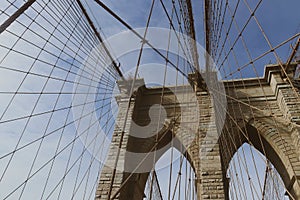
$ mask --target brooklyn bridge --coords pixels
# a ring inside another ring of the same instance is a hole
[[[207,199],[222,200],[269,200],[300,199],[300,2],[296,0],[285,1],[275,0],[120,0],[116,1],[100,0],[1,0],[0,8],[0,199],[7,200],[49,199],[142,200],[203,200]]]

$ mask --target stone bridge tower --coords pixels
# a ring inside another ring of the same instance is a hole
[[[264,154],[273,164],[281,176],[286,187],[295,199],[300,199],[300,105],[297,88],[291,86],[281,75],[280,67],[276,65],[270,65],[265,68],[265,75],[260,79],[248,79],[228,81],[222,81],[225,87],[227,100],[226,111],[226,117],[224,125],[220,131],[215,123],[210,124],[211,118],[215,118],[216,108],[212,105],[211,96],[205,89],[197,88],[190,92],[196,95],[196,104],[189,96],[183,86],[177,88],[176,98],[171,88],[145,88],[142,80],[136,80],[136,90],[133,96],[129,97],[125,93],[126,82],[118,82],[122,93],[117,99],[119,107],[119,112],[108,158],[107,165],[103,169],[99,179],[99,183],[96,193],[96,200],[105,200],[109,198],[139,200],[143,199],[145,185],[149,175],[148,171],[139,171],[140,168],[148,167],[149,172],[153,165],[170,146],[171,140],[173,146],[183,153],[193,167],[197,178],[196,187],[198,199],[228,199],[229,179],[225,176],[228,166],[234,154],[243,143],[248,142]],[[136,125],[147,126],[151,120],[148,113],[151,106],[154,110],[161,108],[153,106],[162,102],[164,108],[166,119],[155,134],[144,138],[139,138],[132,134]],[[152,152],[154,147],[156,151],[155,156],[151,155],[143,160],[139,159],[132,161],[131,155],[125,152],[145,153]],[[208,128],[218,135],[216,142],[205,140]],[[189,127],[196,128],[197,132],[194,136],[190,137],[189,130],[181,127],[189,123]],[[182,109],[188,110],[184,120],[178,123]],[[291,65],[287,72],[292,78],[295,71],[295,66]],[[137,168],[136,173],[131,173],[126,170],[133,167]],[[121,170],[111,169],[112,164],[116,164]],[[127,109],[129,98],[132,105]],[[122,131],[125,122],[127,127]],[[118,155],[118,163],[114,162]],[[181,104],[177,106],[179,99]],[[125,117],[128,110],[128,118]],[[161,100],[163,91],[163,102]]]

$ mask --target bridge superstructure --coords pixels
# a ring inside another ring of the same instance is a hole
[[[267,34],[272,29],[273,33],[277,28],[265,28],[260,18],[265,7],[262,0],[251,2],[244,0],[229,1],[215,0],[194,1],[190,0],[154,0],[143,3],[139,1],[117,3],[98,0],[5,0],[0,9],[0,199],[95,199],[99,200],[122,199],[248,199],[250,194],[252,199],[300,199],[300,127],[299,60],[295,59],[300,43],[299,32],[279,37],[276,45],[271,44],[274,38]],[[167,153],[171,158],[162,169],[169,169],[167,174],[161,174],[156,165]],[[282,61],[282,50],[292,42],[292,49],[286,61]],[[149,69],[155,61],[161,64],[150,73],[143,65],[150,60]],[[108,38],[102,26],[108,26],[111,32],[122,32]],[[176,166],[171,149],[176,149],[180,162]],[[158,77],[160,83],[148,84],[149,74],[152,79]],[[155,36],[160,29],[152,29],[158,24],[166,30]],[[138,8],[131,19],[129,7]],[[143,23],[144,29],[136,29]],[[134,45],[133,49],[122,48]],[[264,66],[270,60],[271,64]]]

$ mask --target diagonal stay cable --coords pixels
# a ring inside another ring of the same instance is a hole
[[[76,0],[80,8],[87,20],[89,24],[93,30],[95,34],[99,40],[106,53],[110,59],[114,68],[118,73],[120,77],[124,80],[125,80],[123,75],[119,67],[116,63],[111,54],[107,48],[102,38],[93,23],[85,9],[80,0]]]
[[[0,30],[0,34],[6,30],[6,28],[7,28],[21,15],[37,0],[29,0],[19,8],[14,14],[10,16],[10,18],[6,20],[2,25],[1,23]]]
[[[172,61],[168,59],[156,48],[140,34],[135,30],[126,22],[113,11],[102,2],[99,0],[93,0],[98,4],[106,11],[111,15],[118,21],[127,28],[139,38],[141,39],[142,43],[143,43],[147,44],[150,48],[154,50],[158,55],[164,59],[177,70],[184,76],[189,80],[191,80],[190,79],[187,74],[186,74],[175,65]]]

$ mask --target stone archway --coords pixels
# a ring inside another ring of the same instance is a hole
[[[237,199],[241,200],[252,199],[285,200],[289,199],[288,196],[288,192],[285,188],[285,186],[281,177],[276,168],[261,152],[247,142],[245,142],[237,151],[230,162],[227,171],[227,177],[229,185],[228,191],[229,199]]]
[[[266,157],[274,166],[284,182],[285,187],[295,200],[300,198],[300,187],[299,182],[297,179],[300,167],[300,162],[298,158],[298,153],[295,147],[291,145],[293,140],[290,133],[286,127],[276,128],[275,129],[276,123],[271,117],[258,120],[252,120],[247,123],[245,127],[241,128],[231,129],[231,133],[224,131],[220,139],[220,150],[222,162],[224,180],[226,180],[226,173],[233,156],[244,143],[249,143]],[[228,180],[225,183],[225,194],[229,194]],[[229,199],[228,195],[226,198]]]
[[[197,95],[197,103],[190,104],[188,98],[184,98],[184,105],[189,108],[189,116],[186,122],[193,126],[197,127],[197,131],[188,148],[184,149],[188,152],[190,162],[194,167],[197,180],[196,185],[198,199],[228,199],[228,181],[225,176],[230,161],[234,154],[243,143],[248,142],[265,155],[274,165],[281,176],[287,189],[295,199],[300,199],[300,189],[299,185],[300,175],[300,164],[299,160],[300,152],[299,126],[300,112],[298,99],[290,85],[281,78],[279,66],[268,66],[265,71],[265,76],[260,79],[235,80],[224,82],[227,97],[227,117],[220,136],[214,141],[205,139],[208,127],[218,135],[218,123],[209,123],[216,118],[214,112],[218,110],[212,105],[210,93],[200,88],[189,92]],[[182,132],[175,130],[184,125],[170,119],[178,118],[178,109],[173,109],[178,105],[173,93],[159,87],[151,89],[142,87],[133,95],[128,115],[127,121],[125,121],[125,112],[127,108],[128,97],[125,89],[118,98],[120,112],[116,121],[118,125],[115,129],[112,141],[111,151],[107,163],[115,163],[118,148],[124,150],[119,156],[117,164],[123,169],[127,167],[134,167],[138,163],[128,163],[127,148],[134,152],[149,152],[154,143],[161,147],[166,145],[171,139],[178,138],[178,147],[182,145],[186,147],[186,141],[189,142],[188,131]],[[153,168],[151,164],[147,172],[130,175],[123,171],[118,171],[114,168],[104,167],[101,174],[96,195],[97,200],[107,199],[109,189],[112,195],[118,193],[115,199],[128,199],[128,191],[135,192],[136,196],[129,199],[142,199],[144,188],[149,172]],[[164,141],[158,144],[154,138],[138,139],[130,136],[132,119],[137,119],[136,123],[147,124],[147,118],[149,106],[160,102],[162,89],[166,91],[165,99],[166,115],[169,119],[165,120],[157,135]],[[200,110],[197,116],[191,114],[196,108]],[[124,123],[128,124],[124,131],[120,128]],[[158,160],[151,158],[149,163],[154,163]],[[138,80],[137,88],[144,84]],[[157,157],[161,156],[166,150],[162,150]],[[130,183],[125,190],[125,182]],[[182,97],[187,94],[183,89]],[[198,118],[198,123],[191,120]],[[148,109],[144,110],[147,103]],[[138,185],[136,180],[140,180]]]
[[[128,97],[126,93],[127,82],[119,82],[119,87],[123,92],[117,99],[120,110],[116,121],[116,125],[111,145],[108,159],[102,171],[100,178],[100,183],[97,190],[96,199],[107,199],[109,195],[115,199],[130,199],[134,200],[143,199],[145,185],[150,172],[155,164],[160,158],[169,148],[173,147],[183,154],[195,170],[199,163],[197,160],[199,152],[197,138],[198,134],[195,132],[190,136],[190,127],[198,127],[197,120],[187,122],[183,120],[184,114],[182,105],[178,102],[178,98],[182,98],[184,106],[193,111],[185,111],[189,115],[185,120],[198,119],[197,115],[190,114],[198,111],[198,104],[193,101],[191,105],[191,98],[186,97],[187,94],[195,95],[191,89],[189,94],[185,86],[177,88],[179,92],[176,97],[171,89],[164,88],[164,100],[161,99],[161,88],[147,89],[144,85],[143,80],[136,80],[136,89],[133,96]],[[130,98],[131,105],[128,111],[128,117],[125,118],[127,106]],[[189,128],[185,129],[183,123],[189,123]],[[126,124],[126,129],[122,131],[123,124]],[[117,164],[114,160],[118,160]]]

